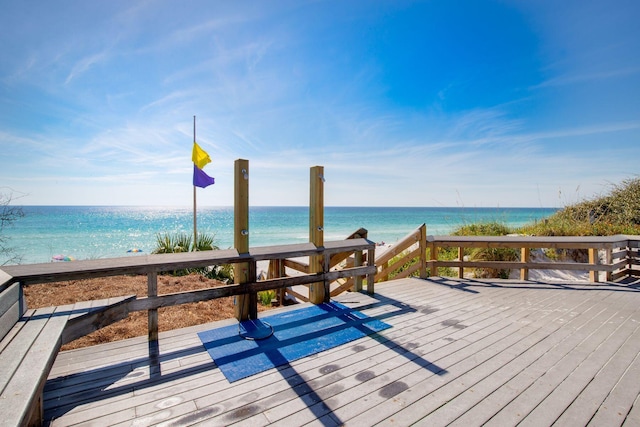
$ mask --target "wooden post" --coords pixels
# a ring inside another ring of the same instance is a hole
[[[420,242],[419,240],[420,256],[420,278],[425,279],[427,278],[427,260],[426,256],[427,250],[427,231],[426,224],[423,223],[420,227]]]
[[[159,328],[158,309],[148,309],[148,343],[149,367],[151,376],[154,377],[160,374],[159,347]],[[157,271],[147,272],[148,292],[147,290],[148,297],[155,297],[158,295],[157,276]]]
[[[240,255],[249,252],[249,205],[248,201],[249,185],[249,165],[248,160],[239,159],[235,161],[234,178],[234,246]],[[251,298],[249,294],[236,295],[235,302],[235,317],[239,321],[248,320],[254,311],[251,306]],[[234,263],[234,283],[239,284],[248,282],[250,277],[249,267],[249,263]]]
[[[594,265],[598,265],[598,250],[595,248],[589,248],[588,251],[589,260],[589,264]],[[589,273],[590,281],[593,282],[599,282],[599,272],[596,270],[590,270]]]
[[[528,247],[525,247],[521,248],[521,262],[525,263],[529,263],[530,261],[530,248]],[[520,269],[520,280],[527,281],[529,280],[529,269],[525,267]]]
[[[329,281],[325,279],[322,284],[323,284],[323,295],[324,297],[323,302],[328,303],[330,302],[331,291],[330,288],[330,281]],[[325,256],[320,258],[323,260],[323,269],[322,271],[326,273],[330,271],[330,256]]]
[[[250,319],[257,319],[258,315],[258,301],[257,292],[255,291],[247,295],[244,295],[245,299],[248,299],[248,306],[249,312],[247,317]],[[245,264],[247,267],[247,275],[245,283],[257,283],[257,262],[253,260]]]
[[[458,278],[464,278],[464,267],[463,269],[462,264],[464,261],[464,248],[462,247],[458,247],[458,258],[461,264],[458,270]]]
[[[375,279],[376,273],[374,272],[367,275],[367,288],[366,292],[371,295],[373,295],[375,291],[374,286],[375,288]],[[375,246],[368,250],[367,257],[367,265],[375,265]]]
[[[634,252],[634,243],[638,243],[631,240],[628,240],[626,244],[626,256],[625,254],[626,263],[624,267],[624,272],[628,279],[633,279],[633,270],[634,262],[636,255],[640,250]]]
[[[606,262],[607,266],[611,267],[613,263],[613,249],[611,248],[607,248],[606,251]],[[606,277],[605,280],[608,281],[612,281],[613,272],[609,269],[606,273]]]
[[[354,292],[358,292],[362,291],[363,276],[355,276],[354,279],[354,284],[352,289]],[[354,254],[354,267],[359,267],[363,265],[363,251],[355,251]]]
[[[430,250],[430,259],[431,263],[430,270],[430,276],[433,277],[437,276],[437,268],[436,263],[438,256],[438,248],[434,242],[428,244],[428,246]]]
[[[380,270],[381,271],[387,271],[387,273],[381,276],[379,280],[383,282],[385,282],[389,280],[389,276],[388,272],[387,268],[388,268],[390,264],[390,260],[388,260],[380,265],[379,264]]]
[[[269,263],[268,271],[267,276],[268,279],[280,278],[285,277],[285,269],[284,260],[280,259],[272,259]],[[286,288],[280,288],[276,290],[278,301],[281,306],[284,305],[284,301],[286,296]]]
[[[324,247],[324,199],[324,168],[321,166],[315,166],[310,169],[310,200],[309,223],[309,240],[317,247]],[[309,301],[315,304],[319,304],[325,301],[324,283],[314,283],[309,286]],[[323,270],[324,265],[322,256],[311,256],[309,262],[309,273],[317,273]]]
[[[158,341],[158,309],[149,309],[148,312],[148,341]],[[147,273],[148,291],[148,297],[157,297],[157,271],[152,271]]]

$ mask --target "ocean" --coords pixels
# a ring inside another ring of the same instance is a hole
[[[6,243],[21,257],[20,263],[36,263],[49,262],[64,255],[76,259],[91,259],[148,254],[155,248],[158,233],[193,233],[193,210],[188,208],[162,207],[64,206],[23,206],[24,216],[2,230]],[[493,221],[516,227],[548,217],[558,209],[551,208],[475,208],[459,207],[445,208],[423,207],[324,207],[324,241],[344,239],[359,228],[367,229],[370,240],[380,243],[394,244],[425,222],[429,235],[448,234],[461,225]],[[308,242],[309,207],[250,207],[249,220],[249,239],[251,247]],[[215,235],[215,245],[222,249],[232,248],[233,244],[233,207],[199,207],[197,213],[197,232]],[[128,252],[136,248],[142,252]]]

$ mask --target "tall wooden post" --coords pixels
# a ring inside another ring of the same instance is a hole
[[[248,160],[239,159],[235,161],[234,178],[234,246],[240,255],[249,251],[249,205],[248,201],[249,185],[249,167]],[[251,298],[249,294],[244,294],[235,296],[235,317],[240,321],[246,320],[250,317],[255,318],[255,314],[252,309]],[[234,281],[236,284],[247,283],[250,279],[249,263],[234,263]]]
[[[324,247],[324,168],[321,166],[315,166],[310,169],[310,201],[309,224],[309,240],[317,247]],[[312,283],[309,288],[309,301],[315,304],[322,304],[325,300],[325,291],[323,283]],[[317,273],[323,270],[323,256],[311,256],[309,262],[309,273]]]
[[[148,309],[148,341],[158,341],[158,309]],[[148,297],[157,297],[157,271],[152,271],[147,274],[147,279],[148,289],[147,293]]]
[[[159,348],[159,344],[158,340],[159,336],[159,328],[158,309],[148,309],[148,348],[150,373],[153,378],[160,373]],[[157,271],[152,271],[147,274],[147,279],[148,289],[147,293],[148,297],[156,297],[158,294],[158,290]]]
[[[420,227],[420,238],[419,242],[420,256],[420,270],[419,274],[421,279],[425,279],[428,277],[427,272],[427,231],[426,224],[423,223]]]

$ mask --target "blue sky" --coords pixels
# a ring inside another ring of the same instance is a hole
[[[216,179],[216,185],[198,191],[199,205],[233,205],[233,162],[241,157],[250,161],[250,205],[308,205],[310,166],[325,166],[325,205],[381,206],[558,207],[607,192],[615,184],[640,173],[640,2],[635,0],[501,1],[137,1],[2,1],[0,20],[0,188],[19,204],[134,205],[190,206],[192,199],[192,169],[193,115],[197,116],[197,141],[213,160],[204,170]]]

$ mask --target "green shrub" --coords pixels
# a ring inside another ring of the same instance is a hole
[[[154,254],[179,253],[189,252],[195,250],[200,251],[219,250],[219,247],[214,244],[215,240],[215,236],[206,234],[198,234],[196,244],[194,249],[192,236],[185,233],[177,233],[172,235],[167,233],[162,234],[160,233],[156,235],[156,248],[151,252]],[[233,269],[231,265],[215,265],[203,267],[177,270],[168,273],[177,276],[187,275],[193,273],[198,273],[210,279],[215,279],[223,281],[231,281],[233,278]]]
[[[218,280],[226,283],[233,282],[233,265],[229,264],[222,264],[213,266],[205,267],[204,271],[199,271],[202,275],[210,279]]]
[[[389,272],[389,280],[393,280],[395,278],[401,273],[408,269],[412,266],[418,262],[418,257],[410,260],[405,263],[400,267],[393,271]],[[393,265],[407,255],[408,251],[404,251],[396,256],[389,260],[389,265]],[[410,276],[414,277],[419,275],[419,272],[415,272]]]
[[[501,236],[510,234],[514,231],[504,224],[493,221],[494,222],[478,223],[464,225],[455,230],[451,235],[460,236]]]
[[[184,233],[178,233],[171,235],[167,233],[163,234],[156,234],[156,248],[151,252],[154,254],[179,253],[188,252],[191,250],[192,241],[192,237]]]
[[[438,259],[448,261],[454,260],[458,258],[458,252],[457,248],[438,248]],[[449,267],[437,267],[437,275],[441,277],[452,277],[457,276],[457,269]]]
[[[265,290],[267,291],[262,291],[258,292],[258,298],[263,306],[271,306],[272,301],[276,298],[276,292],[273,290]]]
[[[519,261],[519,256],[516,250],[509,248],[472,248],[469,258],[474,261]],[[504,269],[482,268],[474,269],[474,277],[481,278],[498,278],[507,279],[510,275],[510,269]]]
[[[195,246],[196,251],[219,250],[219,247],[214,244],[215,239],[215,235],[198,234],[198,239],[196,243],[196,248]]]
[[[495,221],[490,222],[464,225],[455,230],[452,234],[459,236],[503,236],[515,232],[505,224]],[[473,248],[462,254],[467,256],[470,261],[516,261],[519,259],[517,251],[507,248]],[[474,270],[474,277],[485,278],[508,278],[510,273],[509,269],[499,269],[479,268]],[[458,252],[457,248],[450,248],[447,252],[444,259],[458,259]],[[451,269],[451,275],[457,275],[457,270]]]

